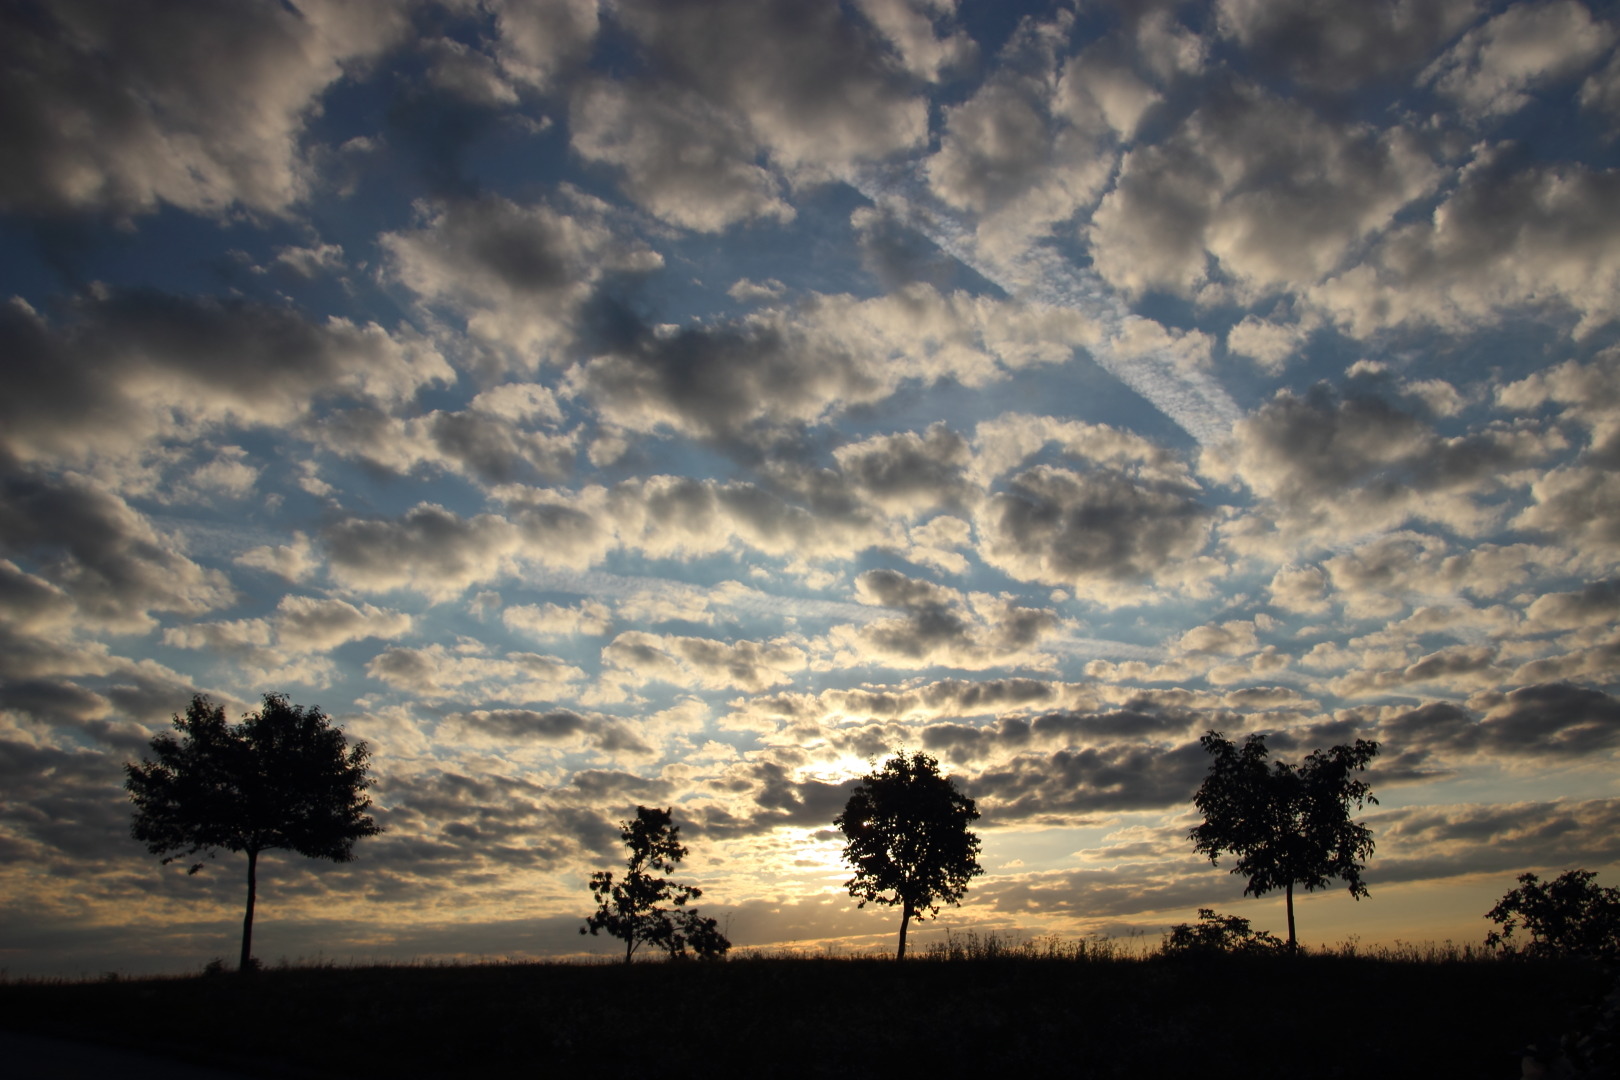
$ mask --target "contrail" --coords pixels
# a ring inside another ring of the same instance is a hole
[[[1131,388],[1191,435],[1202,446],[1228,437],[1242,412],[1221,385],[1208,373],[1187,368],[1163,350],[1136,355],[1122,355],[1117,346],[1132,322],[1140,320],[1093,270],[1076,267],[1051,248],[1034,246],[1007,260],[987,256],[979,249],[971,230],[959,215],[930,194],[911,170],[881,172],[873,169],[859,171],[848,182],[873,202],[899,210],[902,219],[952,257],[1004,290],[1008,295],[1032,304],[1077,310],[1103,328],[1104,340],[1087,350],[1097,364]]]

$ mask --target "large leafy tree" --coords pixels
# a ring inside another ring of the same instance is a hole
[[[636,950],[645,943],[666,950],[672,959],[686,956],[690,952],[702,958],[722,957],[731,947],[713,918],[706,918],[684,905],[702,895],[701,888],[673,882],[659,875],[673,870],[689,852],[679,839],[679,827],[673,823],[671,810],[637,806],[635,821],[621,822],[621,837],[629,852],[625,876],[616,882],[611,871],[594,872],[589,886],[599,908],[579,931],[596,935],[603,931],[626,942],[625,963],[630,963]]]
[[[127,790],[135,806],[132,835],[166,863],[202,854],[211,859],[218,849],[247,854],[248,890],[241,945],[240,971],[250,970],[258,859],[266,851],[283,850],[342,863],[351,859],[354,841],[382,831],[366,811],[370,806],[369,747],[361,740],[351,745],[319,708],[293,706],[283,694],[265,694],[262,709],[228,725],[223,708],[201,695],[194,696],[184,716],[174,716],[175,733],[161,733],[151,740],[151,758],[125,765]],[[187,872],[197,873],[204,864],[196,861]]]
[[[903,960],[910,919],[936,915],[941,903],[959,904],[971,878],[983,872],[977,860],[980,840],[966,826],[979,817],[974,800],[959,792],[950,778],[939,775],[937,759],[919,751],[908,756],[900,751],[878,771],[861,779],[834,825],[847,837],[842,857],[856,869],[846,886],[862,907],[869,902],[902,907],[897,959]]]
[[[1269,761],[1263,734],[1250,735],[1239,748],[1217,731],[1210,731],[1200,741],[1213,760],[1193,803],[1206,820],[1188,833],[1197,850],[1218,866],[1218,856],[1228,852],[1237,859],[1231,872],[1248,877],[1245,895],[1261,896],[1277,888],[1285,889],[1289,949],[1297,948],[1293,897],[1296,884],[1309,892],[1341,879],[1356,899],[1369,894],[1360,875],[1375,846],[1371,830],[1350,819],[1350,808],[1376,802],[1367,783],[1356,777],[1378,753],[1378,743],[1366,740],[1312,752],[1301,764]]]

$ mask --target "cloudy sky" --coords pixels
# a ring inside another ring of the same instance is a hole
[[[57,0],[5,5],[0,38],[0,967],[13,973],[195,968],[236,946],[245,859],[226,855],[192,878],[132,841],[121,770],[200,691],[239,715],[269,690],[321,708],[373,748],[379,836],[341,867],[277,854],[262,864],[258,952],[269,959],[559,955],[580,951],[589,873],[622,861],[616,826],[640,804],[672,807],[693,852],[683,871],[740,946],[888,948],[898,919],[848,900],[830,823],[867,764],[899,746],[934,753],[980,806],[985,874],[941,925],[1023,934],[1158,933],[1209,905],[1282,931],[1281,899],[1243,900],[1243,882],[1195,855],[1187,839],[1204,731],[1263,732],[1286,758],[1357,737],[1380,739],[1368,900],[1333,891],[1300,900],[1302,941],[1481,940],[1484,912],[1521,871],[1587,867],[1620,884],[1620,171],[1620,11],[1577,0],[1249,0],[1006,4],[989,0]]]

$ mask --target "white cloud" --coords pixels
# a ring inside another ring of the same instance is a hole
[[[795,210],[780,197],[779,182],[765,169],[754,163],[757,148],[737,120],[718,114],[697,94],[673,95],[657,85],[631,86],[599,79],[574,91],[570,124],[574,149],[587,159],[614,165],[624,170],[623,189],[649,212],[675,225],[703,232],[716,232],[742,221],[761,218],[791,221]]]
[[[1340,268],[1361,241],[1386,227],[1402,207],[1434,188],[1442,176],[1412,131],[1330,123],[1296,102],[1276,98],[1252,86],[1216,87],[1209,100],[1164,141],[1127,152],[1116,185],[1094,213],[1087,235],[1098,270],[1112,285],[1134,295],[1157,289],[1191,296],[1209,281],[1210,260],[1247,295],[1306,288]]]
[[[584,601],[575,607],[564,607],[549,603],[541,605],[519,605],[502,609],[501,616],[503,623],[511,629],[525,633],[542,640],[564,638],[580,635],[600,635],[606,633],[612,622],[612,614],[607,606],[597,601]]]
[[[578,690],[577,684],[586,673],[556,657],[524,652],[512,652],[497,656],[486,656],[482,647],[453,651],[437,643],[421,648],[394,646],[375,656],[365,667],[368,675],[398,689],[407,690],[429,699],[442,699],[462,695],[478,700],[522,703],[555,699]]]
[[[1429,217],[1396,226],[1374,244],[1363,262],[1330,278],[1310,292],[1310,299],[1353,336],[1364,338],[1386,329],[1432,327],[1455,333],[1493,324],[1528,309],[1556,318],[1567,312],[1577,317],[1576,335],[1586,335],[1620,314],[1614,298],[1620,294],[1620,196],[1620,173],[1575,165],[1529,162],[1510,146],[1487,146],[1461,171],[1456,187]]]
[[[1469,31],[1446,53],[1424,71],[1421,81],[1456,101],[1471,116],[1486,117],[1514,112],[1529,104],[1531,93],[1552,81],[1579,73],[1605,52],[1617,35],[1609,24],[1594,20],[1586,7],[1574,0],[1550,0],[1544,3],[1516,3],[1481,26]]]
[[[766,147],[775,163],[788,172],[809,180],[832,178],[854,161],[880,157],[921,144],[927,136],[927,103],[890,64],[882,40],[841,19],[837,8],[801,5],[795,0],[707,0],[676,6],[654,0],[620,0],[615,14],[652,54],[665,78],[700,94],[713,107],[742,119],[753,138]]]

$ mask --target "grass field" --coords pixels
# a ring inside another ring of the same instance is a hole
[[[1584,964],[1495,960],[1472,952],[1438,948],[1284,957],[1127,957],[1105,946],[1001,943],[968,939],[904,962],[872,958],[740,957],[713,963],[409,965],[380,967],[288,966],[248,975],[0,983],[0,1027],[159,1051],[175,1057],[265,1075],[369,1077],[575,1075],[866,1076],[870,1075],[1153,1077],[1518,1077],[1523,1046],[1576,1027],[1606,989],[1602,971]]]

